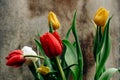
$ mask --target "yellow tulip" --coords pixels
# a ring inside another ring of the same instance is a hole
[[[42,73],[40,74],[46,75],[50,72],[50,68],[46,66],[42,66],[44,65],[40,66],[37,70],[37,72]]]
[[[99,26],[103,27],[105,25],[109,15],[109,11],[102,7],[98,9],[94,17],[94,21],[97,26]]]
[[[60,26],[60,24],[58,20],[56,14],[55,16],[55,12],[54,14],[51,10],[48,15],[48,23],[50,27],[50,21],[52,24],[52,26],[54,30],[58,29]]]

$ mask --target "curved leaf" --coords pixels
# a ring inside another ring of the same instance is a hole
[[[70,27],[66,35],[66,38],[67,40],[70,34],[71,29],[72,31],[72,27]]]
[[[67,66],[69,66],[74,64],[78,64],[77,59],[77,57],[75,49],[73,45],[71,44],[70,43],[68,40],[64,40],[62,41],[65,47],[65,55],[64,56]],[[75,80],[77,80],[79,76],[78,74],[79,72],[78,73],[79,69],[77,65],[75,65],[71,67],[70,68],[70,69],[72,72],[74,79]]]
[[[111,77],[118,71],[119,73],[119,69],[113,68],[109,68],[111,69],[106,70],[101,76],[98,80],[110,80]]]
[[[81,48],[78,36],[76,28],[76,12],[75,12],[72,23],[72,27],[71,25],[72,29],[72,32],[74,36],[76,44],[77,57],[78,61],[79,71],[78,76],[79,74],[79,79],[77,80],[82,80],[83,78],[83,57]]]
[[[97,57],[99,56],[98,51],[99,46],[100,48],[100,44],[99,44],[101,40],[102,37],[101,28],[100,26],[97,26],[96,33],[94,41],[94,50],[93,48],[94,57],[97,64],[99,60]]]

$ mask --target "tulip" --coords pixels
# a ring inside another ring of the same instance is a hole
[[[46,75],[50,72],[50,68],[46,66],[42,66],[44,65],[40,66],[37,70],[37,72],[42,73],[40,74]]]
[[[57,32],[51,33],[48,32],[46,33],[40,37],[41,44],[44,50],[46,55],[50,58],[52,58],[62,54],[62,42],[58,33]]]
[[[25,57],[26,61],[26,63],[31,63],[31,61],[37,62],[36,61],[39,59],[35,57],[32,57],[33,56],[37,56],[37,54],[31,47],[25,46],[21,49],[23,52],[24,57],[25,56],[29,56],[30,54],[31,57]]]
[[[109,11],[104,8],[100,7],[102,8],[99,8],[94,17],[94,21],[97,26],[99,26],[103,27],[105,25],[109,15]]]
[[[19,67],[24,63],[26,59],[24,58],[23,53],[21,50],[15,50],[11,52],[10,52],[8,56],[6,57],[7,61],[6,65],[8,66]]]
[[[48,15],[48,21],[49,27],[51,22],[52,24],[52,26],[54,30],[58,29],[60,26],[60,24],[58,20],[56,14],[55,16],[55,12],[54,14],[51,10]]]

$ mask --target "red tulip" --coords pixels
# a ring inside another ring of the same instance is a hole
[[[7,57],[6,56],[7,61],[6,65],[8,66],[19,67],[25,62],[25,58],[23,56],[23,52],[20,50],[15,50],[11,52],[10,53]]]
[[[40,38],[41,43],[46,55],[51,58],[54,57],[55,57],[62,54],[62,42],[58,33],[56,31],[53,33],[46,32],[48,33],[46,33],[42,36]]]

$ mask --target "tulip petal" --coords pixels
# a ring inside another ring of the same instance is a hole
[[[18,56],[14,56],[10,58],[9,59],[6,64],[6,65],[11,66],[18,67],[22,65],[25,61],[25,60],[22,55],[16,55]]]
[[[94,17],[94,22],[97,24],[95,25],[101,26],[101,27],[105,25],[109,15],[109,11],[104,8],[102,8],[102,7],[98,9]]]
[[[56,39],[58,40],[61,45],[62,49],[63,47],[62,41],[60,37],[60,36],[56,30],[53,34]]]
[[[30,56],[34,55],[32,56],[37,56],[37,54],[31,47],[25,46],[21,49],[23,51],[23,55],[25,56],[28,55],[32,55]],[[39,59],[35,57],[24,57],[26,58],[26,62],[30,63],[29,62],[31,63],[31,59],[33,61],[37,61]]]
[[[15,50],[11,52],[10,52],[8,56],[6,58],[7,60],[13,56],[20,55],[22,55],[23,52],[20,50]]]
[[[56,14],[55,16],[55,12],[54,14],[51,10],[48,15],[48,21],[49,27],[51,22],[52,22],[52,26],[54,30],[58,29],[60,26],[60,24],[58,20]]]

